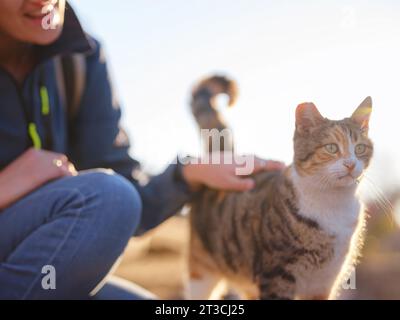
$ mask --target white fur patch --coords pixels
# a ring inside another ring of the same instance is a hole
[[[301,279],[297,279],[298,291],[301,296],[309,297],[323,295],[329,295],[336,280],[347,267],[346,264],[352,263],[351,259],[347,259],[353,249],[351,246],[353,235],[357,237],[360,221],[361,205],[356,196],[356,186],[329,190],[321,190],[316,182],[315,177],[300,177],[292,167],[292,180],[299,197],[299,214],[317,222],[324,231],[331,235],[335,235],[334,257],[325,267]]]

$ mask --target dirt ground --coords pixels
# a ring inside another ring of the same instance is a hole
[[[115,273],[119,276],[134,282],[154,293],[162,299],[183,299],[183,277],[185,270],[185,256],[184,254],[188,237],[188,228],[187,219],[183,217],[173,217],[150,233],[142,237],[132,239],[129,244],[123,256],[122,262]]]
[[[185,272],[185,252],[188,239],[188,227],[187,218],[177,216],[170,219],[150,233],[143,237],[131,240],[125,253],[122,262],[116,272],[117,275],[134,282],[154,293],[163,299],[183,299],[183,279]],[[356,268],[356,289],[343,291],[340,299],[400,299],[400,229],[396,227],[390,227],[388,232],[382,232],[386,227],[381,226],[383,219],[370,219],[366,244],[360,264]]]

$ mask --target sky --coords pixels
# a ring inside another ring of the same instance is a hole
[[[132,140],[131,154],[143,163],[144,168],[152,172],[159,172],[178,154],[200,154],[199,133],[188,107],[190,88],[199,78],[216,73],[227,75],[237,80],[240,88],[239,102],[230,110],[222,109],[233,131],[238,153],[254,153],[262,157],[278,159],[290,163],[293,155],[292,146],[295,107],[301,102],[310,101],[315,103],[323,115],[334,120],[350,116],[366,96],[372,96],[374,104],[369,133],[375,144],[376,153],[369,175],[381,188],[400,184],[399,116],[400,100],[399,94],[400,74],[400,2],[395,0],[364,1],[323,1],[213,0],[191,1],[165,0],[120,0],[116,1],[94,0],[73,0],[72,3],[86,30],[102,42],[106,51],[111,71],[123,109],[124,117],[123,122]]]

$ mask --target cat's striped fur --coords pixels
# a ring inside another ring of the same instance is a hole
[[[334,297],[349,266],[353,264],[357,255],[364,223],[364,213],[356,196],[356,180],[367,167],[372,156],[373,146],[368,137],[368,122],[371,109],[371,101],[368,97],[350,118],[339,121],[333,121],[323,118],[312,103],[301,104],[296,110],[296,131],[294,137],[294,162],[282,172],[263,172],[255,175],[256,187],[251,191],[240,193],[206,189],[192,202],[190,215],[191,235],[189,254],[189,298],[200,299],[208,298],[221,280],[226,280],[246,298],[261,299],[292,299],[296,298],[319,299]],[[218,119],[209,118],[211,122],[207,124],[203,119],[198,122],[201,128],[211,128],[210,123],[218,123],[220,131],[225,127],[213,104],[214,93],[227,92],[227,78],[214,77],[203,81],[193,92],[192,107],[201,105],[203,114],[214,114]],[[219,79],[223,85],[217,90]],[[208,91],[210,100],[205,99]]]

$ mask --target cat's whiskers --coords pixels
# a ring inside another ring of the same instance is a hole
[[[327,175],[324,175],[320,176],[316,182],[316,183],[319,187],[321,191],[324,191],[326,186],[327,186],[328,178],[328,176]]]
[[[375,197],[373,198],[374,204],[378,207],[379,211],[383,212],[389,219],[390,220],[390,224],[393,228],[394,224],[394,220],[393,216],[394,208],[389,199],[385,196],[383,192],[372,179],[371,177],[370,177],[366,174],[363,175],[364,181],[365,181],[369,183],[369,190]]]
[[[331,186],[331,183],[329,175],[324,175],[322,181],[322,187],[321,189],[325,191],[326,190]]]

